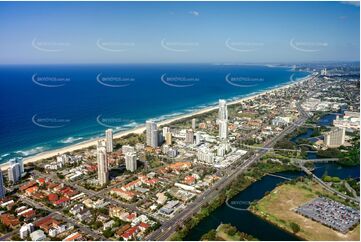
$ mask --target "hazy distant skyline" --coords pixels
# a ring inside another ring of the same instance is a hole
[[[0,2],[0,26],[2,38],[0,38],[0,64],[22,64],[125,63],[255,63],[345,61],[359,61],[360,39],[359,6],[355,3],[331,2]]]

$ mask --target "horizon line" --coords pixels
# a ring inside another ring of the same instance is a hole
[[[309,64],[335,63],[356,63],[360,64],[360,60],[327,60],[323,61],[304,61],[290,62],[286,61],[274,62],[129,62],[125,63],[121,62],[115,63],[106,62],[102,63],[93,62],[89,63],[85,62],[63,63],[0,63],[0,66],[15,66],[28,65],[26,66],[33,65],[168,65],[187,64],[191,65],[200,64],[223,65],[267,65],[271,64],[284,65]]]

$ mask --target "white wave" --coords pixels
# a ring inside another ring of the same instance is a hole
[[[22,150],[14,152],[17,154],[19,154],[23,156],[28,156],[36,154],[41,152],[45,150],[45,147],[40,146],[38,147],[23,151]]]
[[[115,127],[114,130],[117,131],[123,131],[128,129],[129,128],[121,127]]]
[[[128,128],[133,128],[139,125],[140,124],[134,121],[127,124],[121,126],[123,127]]]
[[[275,68],[284,67],[284,66],[273,64],[265,64],[264,66],[268,67],[269,68]]]
[[[67,144],[72,143],[76,141],[84,139],[81,137],[75,137],[77,138],[72,137],[68,137],[68,138],[63,139],[58,142],[60,143]]]
[[[1,155],[1,158],[3,158],[10,155],[9,153],[4,153],[6,154]]]
[[[217,104],[217,102],[212,103],[214,102],[210,103],[206,105],[201,105],[191,108],[186,109],[185,113],[191,113],[203,110],[204,109],[210,108],[216,106]]]
[[[158,117],[151,119],[152,120],[156,122],[165,120],[171,118],[181,115],[185,114],[185,112],[176,112],[174,113],[162,115]]]

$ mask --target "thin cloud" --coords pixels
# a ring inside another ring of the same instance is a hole
[[[194,16],[198,16],[201,14],[197,11],[191,10],[193,11],[191,11],[188,13]]]
[[[341,3],[351,5],[358,7],[360,7],[360,2],[358,1],[341,1]]]

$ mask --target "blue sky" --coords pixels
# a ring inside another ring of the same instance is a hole
[[[360,37],[359,6],[338,2],[26,2],[0,2],[0,64],[113,63],[261,63],[339,61],[359,61]]]

